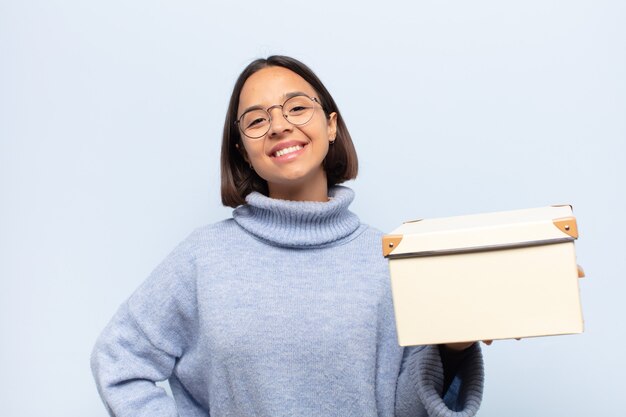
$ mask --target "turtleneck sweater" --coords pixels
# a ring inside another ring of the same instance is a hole
[[[444,386],[444,366],[437,346],[401,347],[397,344],[387,264],[380,251],[381,232],[363,224],[348,208],[355,195],[348,187],[331,187],[328,202],[303,202],[276,200],[255,192],[247,196],[246,204],[236,208],[231,219],[197,229],[173,250],[119,309],[100,336],[92,353],[92,369],[101,396],[111,416],[243,417],[248,416],[470,417],[476,413],[480,403],[483,382],[482,359],[477,343],[466,351],[449,388]],[[173,397],[155,383],[169,381]]]

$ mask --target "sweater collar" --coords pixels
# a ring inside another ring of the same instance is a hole
[[[246,231],[263,240],[279,246],[309,248],[335,244],[350,237],[360,227],[360,222],[357,216],[347,209],[354,198],[354,193],[351,189],[341,186],[336,186],[329,189],[330,200],[326,202],[288,201],[270,198],[258,192],[252,192],[246,198],[247,204],[237,207],[233,212],[233,219]]]

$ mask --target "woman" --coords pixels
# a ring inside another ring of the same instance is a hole
[[[226,119],[222,147],[222,201],[235,208],[232,219],[198,229],[182,242],[118,311],[97,342],[92,357],[92,368],[102,397],[111,415],[122,416],[449,416],[471,416],[478,410],[482,389],[482,359],[477,344],[402,348],[397,345],[387,266],[380,250],[381,233],[363,224],[347,209],[354,196],[350,189],[336,185],[357,175],[357,159],[351,139],[333,98],[310,69],[293,58],[274,56],[252,62],[241,74],[234,87]],[[153,383],[168,378],[174,399]]]

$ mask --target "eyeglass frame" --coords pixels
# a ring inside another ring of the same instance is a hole
[[[322,105],[320,101],[315,97],[310,97],[309,95],[302,93],[297,94],[287,98],[282,104],[276,104],[271,106],[266,109],[258,108],[253,108],[246,111],[233,123],[238,126],[239,131],[247,138],[252,140],[256,140],[260,139],[264,136],[271,130],[272,116],[270,110],[274,109],[279,107],[281,110],[281,114],[285,120],[294,126],[301,126],[311,121],[315,113],[315,109],[318,107],[313,106],[314,111],[310,119],[303,123],[298,124],[294,123],[288,119],[288,115],[283,112],[283,107],[285,103],[294,98],[299,97],[305,97],[316,103],[324,110]],[[241,126],[241,122],[243,118],[248,112],[263,110],[267,113],[268,117],[268,130],[261,135],[257,137],[252,137],[247,135],[244,131]]]

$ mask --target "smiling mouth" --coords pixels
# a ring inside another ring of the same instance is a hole
[[[294,145],[296,146],[292,146],[285,148],[284,148],[276,152],[271,156],[275,157],[279,157],[293,152],[299,151],[305,147],[301,145]]]

